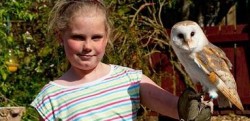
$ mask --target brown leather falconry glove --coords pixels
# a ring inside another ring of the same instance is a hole
[[[178,102],[178,109],[179,117],[181,121],[210,121],[211,117],[211,108],[205,104],[203,102],[202,94],[197,93],[195,90],[189,87],[190,88],[185,89],[183,93],[180,96]]]

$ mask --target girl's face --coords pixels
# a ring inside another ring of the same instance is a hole
[[[69,24],[69,28],[63,32],[61,36],[60,36],[63,43],[65,52],[68,60],[70,61],[72,67],[87,71],[87,70],[94,69],[97,65],[102,59],[104,55],[108,39],[107,37],[107,33],[105,30],[104,17],[99,14],[92,14],[88,16],[80,16],[74,17],[70,23]]]

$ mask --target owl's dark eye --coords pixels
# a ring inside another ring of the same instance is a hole
[[[180,33],[176,36],[178,36],[178,38],[184,38],[184,35]]]
[[[191,32],[190,36],[191,34],[191,37],[195,35],[195,32]]]

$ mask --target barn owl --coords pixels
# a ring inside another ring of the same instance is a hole
[[[237,92],[237,88],[235,80],[233,76],[230,71],[232,65],[230,61],[226,56],[224,52],[218,47],[209,42],[206,36],[200,26],[195,22],[186,20],[188,21],[182,21],[177,23],[172,27],[171,32],[171,38],[170,43],[174,51],[182,65],[184,66],[185,70],[190,77],[193,82],[195,83],[199,82],[202,86],[203,91],[208,93],[211,100],[216,99],[219,107],[232,107],[232,103],[242,111],[244,111],[241,101]]]

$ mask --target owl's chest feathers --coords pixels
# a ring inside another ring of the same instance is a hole
[[[209,83],[207,74],[195,63],[194,58],[195,53],[179,52],[181,53],[177,53],[178,58],[184,67],[186,71],[190,77],[193,82],[195,83],[200,82],[201,84],[202,85],[206,87],[207,88],[214,88],[214,86]]]
[[[192,80],[192,81],[197,82],[199,82],[206,79],[205,76],[206,78],[206,74],[202,71],[201,67],[200,69],[196,63],[195,64],[194,57],[194,53],[183,53],[178,55],[180,56],[178,57],[180,61],[184,67],[186,71],[189,75]]]

